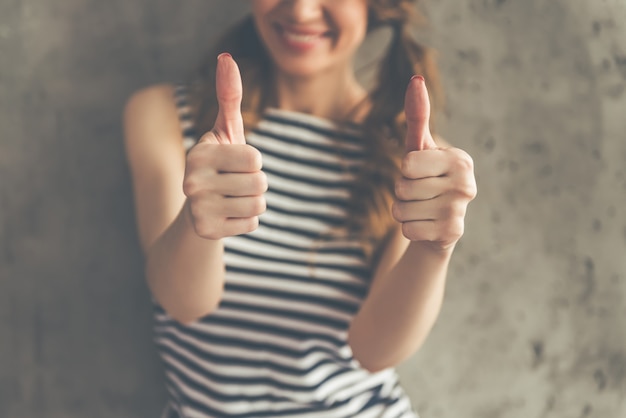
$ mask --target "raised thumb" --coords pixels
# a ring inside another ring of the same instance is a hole
[[[241,106],[243,90],[241,77],[239,69],[236,63],[229,53],[223,53],[218,56],[216,75],[216,93],[219,109],[214,129],[221,135],[225,135],[229,139],[231,143],[245,143],[243,119],[241,112]]]
[[[421,76],[413,76],[408,85],[405,97],[405,113],[407,124],[407,133],[405,147],[407,152],[432,149],[436,149],[437,146],[431,134],[429,125],[430,121],[430,102],[428,93],[424,78]]]

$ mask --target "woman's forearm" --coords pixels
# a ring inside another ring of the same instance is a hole
[[[444,293],[447,271],[452,249],[441,250],[431,247],[428,243],[412,242],[381,285],[370,294],[351,324],[348,338],[354,356],[367,370],[374,371],[395,366],[413,354],[423,343],[435,322],[440,310]]]
[[[172,223],[150,247],[146,255],[146,273],[147,281],[153,295],[159,303],[173,318],[182,323],[189,323],[209,313],[217,307],[222,296],[224,281],[223,245],[221,240],[211,240],[200,237],[196,234],[191,220],[187,201]]]

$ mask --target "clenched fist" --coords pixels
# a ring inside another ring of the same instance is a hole
[[[219,112],[213,129],[204,135],[188,153],[183,188],[188,200],[188,208],[196,233],[202,237],[215,240],[230,236],[251,232],[257,228],[259,215],[265,211],[266,203],[263,195],[268,188],[266,175],[261,171],[262,163],[260,151],[245,143],[243,119],[241,113],[242,87],[241,77],[236,63],[229,54],[221,54],[218,58],[216,77],[216,88],[219,107]]]
[[[464,229],[464,218],[468,204],[476,195],[476,184],[473,172],[473,163],[471,157],[465,152],[457,148],[448,147],[442,148],[436,144],[429,129],[430,109],[429,97],[423,77],[417,76],[411,79],[407,89],[405,101],[405,113],[407,121],[406,154],[402,161],[401,171],[402,177],[397,181],[395,189],[396,198],[392,212],[395,219],[402,224],[402,230],[405,237],[412,241],[425,241],[439,249],[451,248],[462,236]]]

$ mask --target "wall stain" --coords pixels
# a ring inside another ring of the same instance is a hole
[[[592,24],[592,30],[594,34],[595,35],[597,36],[601,31],[602,30],[602,26],[600,22],[598,21],[594,21]]]
[[[529,143],[524,146],[524,150],[530,153],[535,154],[543,154],[547,149],[545,144],[541,142],[537,141],[538,142],[533,142]]]
[[[545,165],[540,169],[538,173],[539,177],[547,177],[553,174],[553,167],[550,165]]]
[[[596,232],[598,232],[602,230],[602,224],[601,220],[595,218],[592,224],[592,229]]]
[[[480,54],[477,50],[473,49],[470,49],[466,50],[458,50],[457,52],[457,56],[462,60],[467,62],[472,65],[477,66],[481,64],[482,60],[482,58]]]
[[[626,55],[615,55],[614,57],[614,61],[619,70],[621,74],[622,78],[626,79]]]
[[[612,99],[616,100],[621,98],[626,88],[623,84],[619,84],[609,88],[607,91],[607,95]]]
[[[620,278],[618,274],[615,274],[611,276],[611,283],[614,285],[619,285],[620,283]]]
[[[541,341],[534,341],[535,342],[532,342],[533,360],[532,368],[536,368],[541,365],[544,359],[544,343]]]
[[[599,391],[603,391],[606,388],[607,384],[607,379],[605,374],[601,369],[597,369],[594,373],[594,379],[597,385]]]
[[[626,352],[620,352],[612,355],[609,360],[609,375],[616,386],[622,386],[626,384]]]
[[[547,399],[545,407],[541,416],[543,418],[548,417],[551,411],[553,411],[555,407],[556,403],[556,398],[553,394]]]
[[[600,35],[600,33],[606,29],[611,29],[615,28],[615,21],[612,19],[606,19],[602,20],[596,20],[592,22],[592,29],[593,35]]]
[[[609,206],[607,209],[607,214],[609,218],[614,218],[617,212],[615,206]]]
[[[593,261],[590,257],[586,257],[584,261],[584,272],[582,278],[585,284],[584,290],[578,300],[582,303],[588,302],[594,291],[595,287],[595,266]]]
[[[490,136],[490,137],[487,138],[484,145],[485,150],[487,153],[491,153],[494,150],[495,146],[495,142],[494,138]]]
[[[598,148],[592,150],[592,156],[597,160],[601,160],[602,158],[602,156]]]

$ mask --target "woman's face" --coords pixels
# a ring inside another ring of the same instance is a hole
[[[367,0],[253,0],[253,12],[256,25],[262,39],[278,68],[287,74],[294,76],[313,76],[317,73],[328,70],[344,69],[352,65],[352,58],[366,35],[368,10]]]

